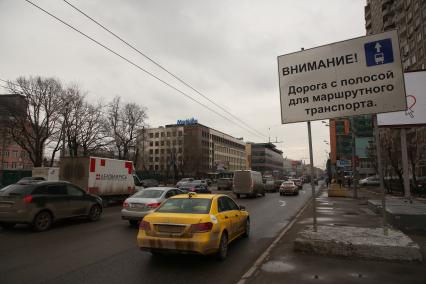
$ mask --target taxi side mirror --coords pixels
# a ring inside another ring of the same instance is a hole
[[[241,205],[239,207],[240,211],[246,211],[246,207]]]

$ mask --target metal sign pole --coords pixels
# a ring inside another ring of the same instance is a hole
[[[312,196],[313,216],[313,231],[317,233],[317,225],[316,206],[315,188],[314,175],[313,155],[312,143],[311,128],[311,122],[309,121],[307,122],[308,132],[309,147],[310,161],[311,183]]]
[[[353,198],[356,199],[358,198],[357,181],[357,177],[358,177],[357,173],[356,156],[356,134],[355,119],[352,115],[350,122],[351,123],[352,141],[352,177],[349,178],[352,178]]]
[[[384,184],[382,167],[381,154],[381,147],[379,131],[377,119],[377,115],[374,115],[374,126],[375,138],[377,162],[378,174],[380,182],[380,186],[382,191],[382,218],[383,232],[386,237],[388,234],[388,230],[386,220],[386,194]]]
[[[403,169],[404,189],[405,197],[409,199],[411,201],[410,187],[409,176],[409,170],[408,157],[407,148],[406,133],[406,129],[402,128],[400,131],[401,144],[402,162]]]

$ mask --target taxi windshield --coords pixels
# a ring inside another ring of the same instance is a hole
[[[163,203],[155,212],[168,213],[180,213],[201,214],[208,214],[210,211],[211,203],[211,199],[195,198],[172,198]]]

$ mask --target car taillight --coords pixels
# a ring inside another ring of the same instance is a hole
[[[32,195],[26,195],[23,199],[24,203],[28,203],[27,204],[31,203],[33,198]]]
[[[147,206],[151,208],[156,208],[160,206],[162,204],[160,203],[150,203],[145,206]]]
[[[151,230],[150,225],[150,223],[146,221],[141,220],[143,221],[140,222],[139,229],[142,230],[146,230],[144,231],[149,232]]]
[[[209,222],[204,223],[192,224],[190,228],[191,233],[196,233],[207,232],[211,230],[213,226],[213,223]]]
[[[126,201],[124,201],[123,204],[123,208],[129,208],[129,203]]]

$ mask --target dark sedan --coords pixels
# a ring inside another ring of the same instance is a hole
[[[47,230],[56,220],[74,217],[85,217],[92,221],[99,221],[102,211],[102,199],[97,196],[89,194],[73,184],[66,182],[48,182],[44,181],[36,183],[32,182],[23,182],[6,186],[0,190],[0,226],[7,228],[12,228],[18,223],[29,224],[37,231],[42,231]]]
[[[200,193],[206,193],[210,194],[211,192],[208,188],[208,187],[202,184],[195,183],[189,183],[180,187],[179,189],[185,193],[191,192]]]

